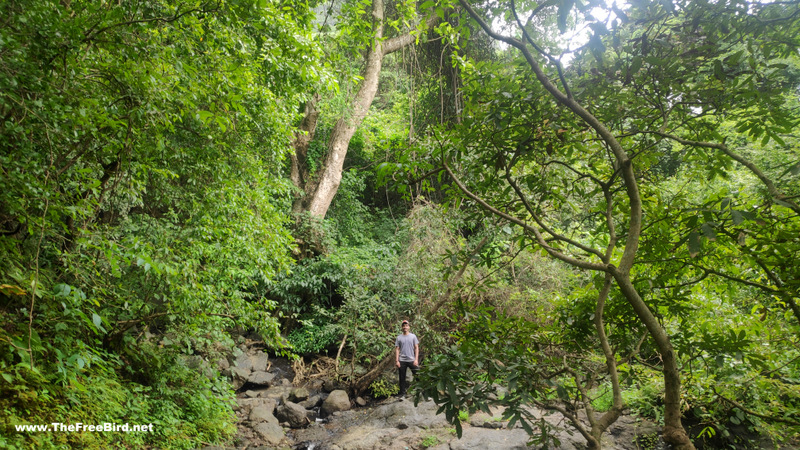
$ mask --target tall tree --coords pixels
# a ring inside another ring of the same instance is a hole
[[[661,318],[649,303],[648,286],[636,280],[642,232],[666,220],[663,207],[657,204],[653,174],[664,137],[692,147],[719,150],[718,154],[703,161],[722,168],[730,158],[752,169],[725,146],[716,121],[730,113],[736,113],[739,139],[780,139],[798,119],[787,99],[792,79],[776,69],[781,59],[796,57],[798,5],[737,2],[710,5],[703,2],[637,2],[625,11],[615,10],[616,20],[608,23],[594,19],[587,4],[577,12],[592,31],[588,41],[566,69],[561,63],[565,49],[537,42],[542,14],[553,13],[563,32],[574,16],[573,2],[506,2],[481,4],[480,11],[462,0],[460,4],[488,35],[520,53],[521,58],[501,75],[496,67],[478,64],[464,67],[473,73],[464,84],[469,103],[464,126],[434,143],[442,166],[462,195],[481,208],[516,225],[550,255],[575,266],[607,275],[651,336],[661,358],[664,381],[664,439],[677,448],[694,448],[681,423],[682,390],[679,360]],[[794,211],[791,195],[770,187],[763,177],[759,177],[779,206]],[[710,142],[680,137],[680,133],[705,135]],[[499,31],[498,22],[514,29],[512,37]],[[689,244],[694,254],[698,237],[696,228]],[[749,63],[742,63],[744,52],[750,52]],[[743,38],[747,43],[747,50],[737,47]],[[777,284],[781,277],[772,272]]]
[[[311,99],[305,104],[305,117],[300,126],[295,143],[295,154],[291,159],[291,180],[303,192],[294,202],[293,209],[295,213],[309,213],[312,217],[324,218],[340,185],[345,159],[351,139],[367,115],[377,92],[384,57],[415,42],[421,31],[427,29],[438,17],[431,13],[421,22],[414,8],[398,2],[394,7],[395,11],[406,9],[406,17],[387,18],[384,0],[372,0],[370,13],[366,15],[365,9],[356,11],[362,14],[350,18],[353,22],[342,22],[343,26],[357,30],[363,28],[369,31],[363,38],[364,65],[357,92],[348,107],[337,121],[330,135],[324,160],[315,173],[311,173],[307,159],[309,142],[313,137],[319,116],[317,96]],[[386,36],[389,21],[395,25],[391,29],[403,31],[390,37]],[[408,26],[398,27],[398,23],[406,23]]]

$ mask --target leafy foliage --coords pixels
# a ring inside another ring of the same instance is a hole
[[[308,33],[310,15],[302,6],[268,2],[228,2],[173,5],[169,2],[129,3],[35,1],[11,1],[2,4],[0,114],[5,118],[0,133],[0,273],[2,316],[0,364],[4,436],[10,436],[9,445],[19,445],[27,439],[55,439],[48,444],[92,447],[158,445],[192,448],[202,442],[224,442],[232,433],[228,387],[183,366],[180,354],[197,352],[207,340],[225,342],[224,329],[234,324],[258,330],[272,346],[281,346],[277,321],[269,315],[275,304],[265,299],[258,286],[288,267],[291,238],[284,227],[288,183],[280,177],[281,163],[292,139],[293,104],[317,75],[305,58],[318,52]],[[47,423],[68,421],[157,422],[154,435],[118,437],[108,435],[28,436],[10,432],[13,423]],[[167,335],[180,346],[156,345],[150,334]],[[41,401],[20,401],[41,396]]]
[[[722,369],[731,357],[739,368],[755,370],[745,379],[756,380],[769,371],[759,345],[746,324],[777,311],[787,340],[796,342],[799,315],[794,256],[798,219],[795,167],[798,156],[790,130],[798,123],[796,82],[798,6],[742,2],[635,2],[623,11],[609,6],[610,20],[598,20],[595,5],[560,2],[544,4],[483,2],[471,18],[487,17],[485,31],[497,34],[497,24],[507,24],[518,39],[495,37],[521,49],[497,50],[497,62],[461,57],[464,106],[458,125],[442,127],[408,153],[413,168],[396,166],[405,173],[447,171],[454,184],[453,204],[468,210],[492,211],[492,216],[520,226],[519,247],[530,241],[575,266],[611,274],[631,261],[631,289],[624,289],[625,277],[614,278],[622,290],[611,290],[603,315],[609,340],[615,349],[637,349],[630,356],[648,364],[671,356],[672,346],[637,340],[647,314],[656,319],[647,323],[648,329],[664,328],[682,362],[693,366],[703,359],[705,374],[684,368],[689,398],[721,378],[733,381],[741,377]],[[557,313],[570,327],[562,333],[583,348],[596,344],[595,327],[597,279],[572,296],[576,301]],[[719,392],[710,396],[725,406],[702,420],[722,428],[728,409],[784,425],[794,406],[763,409],[756,403],[733,405]],[[575,15],[591,30],[587,43],[565,67],[556,55],[567,55],[565,44],[541,27],[555,20],[563,32]],[[475,380],[464,381],[448,367],[437,374],[460,387],[453,392],[425,391],[446,407],[474,396]],[[472,343],[491,356],[497,353],[476,336],[464,335],[459,352]],[[663,365],[667,386],[676,386],[678,364]],[[793,372],[791,350],[777,369],[785,374]],[[564,401],[577,395],[578,385],[563,385]],[[663,403],[675,412],[680,403],[688,417],[693,415],[681,400]],[[532,385],[529,401],[535,402],[539,388]],[[771,159],[767,147],[782,155]],[[784,430],[778,441],[796,432]],[[744,420],[734,413],[734,425]],[[472,32],[464,25],[454,31]]]
[[[382,377],[370,384],[370,390],[373,397],[377,399],[389,397],[394,395],[399,392],[399,386],[396,382],[387,380],[387,377]]]

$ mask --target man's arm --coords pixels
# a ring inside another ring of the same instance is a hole
[[[400,350],[398,346],[395,347],[396,364],[395,364],[398,368],[400,367],[400,363],[399,356]]]
[[[414,345],[414,350],[415,358],[413,363],[415,367],[419,365],[419,345],[418,343]]]

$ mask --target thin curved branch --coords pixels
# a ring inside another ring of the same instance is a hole
[[[518,197],[522,202],[528,212],[537,224],[539,226],[548,234],[554,238],[555,240],[565,242],[586,252],[594,255],[598,257],[602,260],[604,255],[598,250],[580,243],[557,233],[543,223],[535,212],[532,206],[514,179],[510,175],[510,173],[506,172],[506,180],[511,185]]]
[[[470,191],[453,172],[447,163],[443,161],[443,166],[458,188],[467,196],[479,204],[481,208],[516,225],[533,234],[537,241],[551,256],[580,268],[605,272],[609,269],[603,264],[594,263],[578,259],[567,255],[550,246],[537,228],[533,227],[516,217],[510,215],[491,206],[487,202]]]
[[[614,352],[609,344],[607,335],[605,331],[605,326],[603,318],[605,304],[611,288],[613,277],[606,272],[603,287],[599,293],[595,312],[594,323],[606,361],[606,369],[611,379],[612,393],[612,407],[602,415],[599,420],[594,419],[594,411],[586,408],[593,428],[598,428],[602,433],[621,416],[624,405],[621,392],[616,359]]]
[[[792,209],[795,213],[800,214],[800,206],[779,190],[777,188],[769,177],[768,177],[753,163],[729,149],[725,144],[690,140],[684,139],[674,135],[657,131],[646,132],[647,133],[652,133],[668,139],[673,140],[681,144],[695,147],[708,148],[720,151],[732,159],[746,167],[752,173],[763,183],[772,197],[780,201]]]
[[[722,400],[750,415],[756,416],[765,420],[789,424],[791,425],[800,426],[800,422],[787,419],[782,417],[770,416],[758,413],[745,407],[739,403],[720,394],[714,388],[714,393]]]
[[[641,198],[630,158],[614,135],[603,123],[576,101],[559,90],[542,70],[539,64],[522,41],[495,32],[475,11],[465,0],[459,0],[460,4],[488,35],[494,39],[514,47],[521,53],[539,82],[554,99],[568,108],[596,132],[609,147],[617,161],[628,194],[630,209],[629,231],[621,260],[618,268],[621,273],[627,274],[633,264],[638,247],[642,216]]]
[[[576,415],[572,413],[564,407],[559,405],[544,402],[534,399],[533,403],[540,408],[552,411],[556,411],[569,420],[587,442],[593,442],[595,440],[590,431],[586,429],[586,428]]]
[[[397,51],[411,44],[417,39],[418,35],[411,30],[405,34],[388,39],[383,42],[381,46],[382,52],[384,56]],[[426,30],[433,26],[438,21],[438,17],[434,12],[425,19],[425,25],[424,29]]]
[[[100,34],[110,29],[118,27],[140,23],[158,22],[167,23],[174,22],[182,17],[195,12],[199,12],[206,13],[218,11],[221,6],[221,2],[218,2],[214,8],[207,9],[205,4],[199,8],[190,9],[181,13],[176,12],[172,17],[158,17],[147,19],[132,20],[113,24],[92,32],[93,27],[89,30],[87,35],[81,40],[84,42],[89,42],[95,39]]]
[[[561,83],[568,98],[572,99],[573,97],[572,93],[568,85],[563,72],[563,68],[558,60],[557,60],[534,42],[523,25],[517,14],[516,9],[515,1],[511,0],[511,10],[521,31],[525,39],[538,53],[547,58],[556,69],[558,73]],[[537,11],[545,6],[542,5],[534,11]]]

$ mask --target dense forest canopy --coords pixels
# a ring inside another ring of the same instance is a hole
[[[530,415],[529,405],[561,415],[592,449],[601,447],[603,434],[622,414],[635,413],[660,423],[664,440],[675,448],[784,445],[800,439],[800,276],[800,2],[710,1],[428,1],[350,0],[308,3],[275,1],[141,2],[10,0],[0,8],[0,447],[195,447],[230,442],[235,432],[231,384],[212,363],[230,353],[239,334],[257,333],[275,354],[299,361],[323,354],[336,358],[334,375],[358,393],[387,394],[384,378],[400,318],[411,319],[427,353],[415,395],[435,400],[460,434],[461,414],[499,405],[538,442],[556,446],[547,424]],[[154,422],[154,434],[21,434],[16,423]]]

